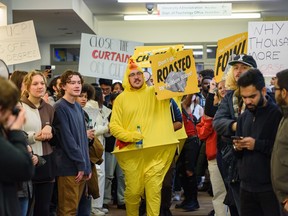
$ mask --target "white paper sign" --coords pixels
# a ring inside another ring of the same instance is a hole
[[[8,65],[18,64],[21,63],[37,60],[41,58],[39,49],[33,21],[26,21],[28,22],[23,22],[9,25],[5,26],[0,26],[0,58]]]
[[[79,64],[79,72],[83,75],[93,77],[111,79],[118,80],[122,80],[126,69],[129,58],[133,55],[135,46],[143,46],[143,43],[127,41],[114,39],[107,37],[97,35],[85,34],[83,33],[81,37],[80,59]]]
[[[189,16],[193,17],[198,16],[230,16],[232,12],[232,3],[215,3],[213,4],[205,3],[203,4],[158,4],[157,7],[158,12],[160,16]]]
[[[252,55],[256,61],[259,70],[266,76],[272,77],[278,72],[284,69],[288,69],[288,59],[287,61],[288,53],[288,21],[270,21],[268,22],[249,22],[248,33],[248,54]]]

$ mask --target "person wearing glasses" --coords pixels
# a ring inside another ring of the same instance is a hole
[[[287,132],[288,126],[288,118],[287,120],[288,114],[288,69],[282,71],[277,73],[274,85],[275,98],[278,105],[281,108],[283,116],[279,125],[273,148],[271,162],[271,176],[273,188],[276,195],[281,205],[282,215],[287,216],[288,214],[288,187],[287,183],[288,179],[288,167],[286,161],[288,151],[287,147],[288,143],[288,136]]]
[[[125,193],[125,202],[127,215],[132,216],[138,216],[141,198],[147,199],[146,208],[147,215],[159,215],[160,211],[161,190],[164,177],[174,157],[178,141],[176,137],[171,119],[170,106],[170,100],[157,100],[154,86],[146,86],[144,75],[142,69],[135,63],[133,59],[130,59],[123,79],[123,84],[124,90],[116,99],[113,105],[112,115],[110,123],[110,133],[117,138],[114,153],[124,173],[126,186]]]

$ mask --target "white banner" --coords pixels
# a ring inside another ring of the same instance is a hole
[[[135,46],[143,46],[143,43],[120,40],[102,36],[96,35],[86,34],[82,33],[81,38],[80,58],[79,65],[79,72],[83,75],[92,77],[103,78],[109,79],[122,80],[126,69],[129,58],[133,55]]]
[[[202,4],[158,4],[157,7],[158,12],[160,16],[195,16],[230,16],[232,12],[232,3],[204,3]]]
[[[284,69],[288,69],[288,63],[287,59],[288,53],[288,21],[270,21],[268,22],[249,22],[248,33],[248,54],[252,55],[256,61],[259,70],[266,76],[272,77],[278,72]]]
[[[9,25],[5,26],[0,26],[0,58],[8,65],[18,64],[21,63],[37,60],[41,58],[39,49],[36,35],[33,21],[26,21],[28,22],[23,22]]]

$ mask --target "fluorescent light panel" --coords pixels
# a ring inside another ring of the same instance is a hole
[[[171,2],[178,3],[185,3],[202,2],[219,2],[224,3],[222,2],[227,2],[240,1],[238,0],[178,0],[180,1],[174,0],[118,0],[119,3],[173,3]],[[245,0],[243,1],[247,1],[249,0]]]
[[[201,19],[236,19],[261,18],[261,14],[259,13],[232,13],[232,15],[230,16],[181,16],[183,17],[177,16],[168,16],[150,15],[124,15],[124,20],[128,21],[137,20],[182,20]]]

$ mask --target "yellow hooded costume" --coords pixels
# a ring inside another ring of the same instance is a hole
[[[144,189],[145,191],[145,198],[147,202],[147,216],[159,216],[162,184],[165,175],[174,157],[178,141],[175,134],[173,127],[172,119],[169,106],[169,100],[160,101],[156,99],[154,88],[146,86],[145,81],[141,89],[135,89],[130,85],[128,77],[132,69],[142,72],[142,78],[144,79],[143,71],[131,60],[128,65],[123,81],[123,85],[125,89],[115,100],[113,106],[112,115],[110,123],[110,130],[113,136],[126,144],[123,148],[115,147],[114,152],[119,164],[124,172],[126,185],[125,196],[126,211],[128,216],[138,216],[141,197],[144,197]],[[143,149],[137,149],[135,142],[143,139]],[[141,134],[137,130],[137,126],[141,126]]]

